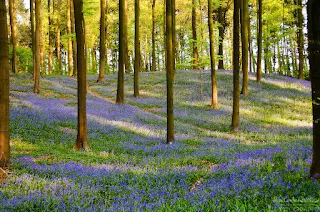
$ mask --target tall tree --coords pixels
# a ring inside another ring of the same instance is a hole
[[[35,60],[34,67],[35,65],[34,72],[34,85],[33,92],[36,93],[40,93],[40,35],[41,31],[40,26],[41,28],[40,17],[41,19],[40,14],[41,8],[40,10],[41,4],[41,0],[35,0],[35,16],[36,22],[35,41]]]
[[[48,63],[48,73],[51,74],[52,74],[53,70],[53,35],[52,31],[53,25],[52,21],[51,6],[51,0],[48,0],[48,30],[49,42],[49,46]]]
[[[35,35],[34,18],[34,0],[30,0],[30,19],[31,27],[30,25],[31,29],[32,47],[32,56],[33,62],[32,60],[33,76],[34,81],[35,79],[35,72],[36,74],[35,67],[35,59],[36,55],[35,48]]]
[[[156,71],[156,52],[155,35],[155,26],[156,22],[155,17],[155,10],[156,0],[152,0],[152,66],[151,70],[154,71]]]
[[[77,62],[78,92],[77,97],[78,95],[78,130],[77,139],[74,148],[78,150],[88,150],[87,135],[87,129],[86,106],[86,92],[87,82],[86,75],[87,69],[86,71],[85,48],[85,36],[84,29],[83,8],[83,0],[73,0],[74,4],[75,18],[75,25],[77,44]]]
[[[319,123],[320,115],[320,29],[320,17],[319,13],[320,9],[320,2],[317,0],[309,0],[307,8],[308,12],[308,24],[309,56],[310,72],[311,78],[310,76],[311,81],[313,106],[313,157],[310,172],[311,177],[319,179],[320,177],[320,121]]]
[[[257,62],[257,77],[256,81],[259,82],[261,81],[262,75],[262,41],[262,0],[258,0],[258,35],[257,33],[258,45]]]
[[[6,5],[5,0],[1,0],[0,3],[0,65],[0,123],[0,168],[6,167],[9,161],[10,157],[9,129],[9,56],[8,37],[7,14],[6,9]]]
[[[239,18],[240,0],[234,0],[234,4],[233,25],[233,103],[232,124],[232,130],[236,131],[239,130],[239,119],[240,99],[240,87],[239,66],[239,34],[240,36],[239,29]]]
[[[44,54],[45,52],[44,47],[44,43],[43,26],[43,13],[42,4],[41,0],[40,3],[39,11],[40,9],[39,16],[39,26],[40,30],[39,34],[40,38],[39,42],[40,54],[40,70],[44,75],[45,71],[45,67]]]
[[[216,109],[218,104],[217,87],[216,82],[216,75],[215,62],[214,43],[213,24],[213,17],[212,0],[208,0],[208,25],[209,31],[210,49],[210,53],[211,71],[211,92],[212,96],[211,107],[214,109]]]
[[[198,53],[197,40],[197,22],[196,5],[196,0],[192,0],[192,31],[193,51],[193,69],[197,69],[199,68],[198,65],[199,61],[198,63],[199,57]]]
[[[72,41],[71,36],[72,32],[71,19],[71,1],[73,0],[67,0],[67,24],[68,42],[68,74],[69,76],[73,76],[73,54]]]
[[[124,32],[124,36],[121,38],[124,39],[124,54],[125,70],[126,72],[130,72],[130,61],[129,56],[128,39],[128,11],[127,0],[124,0]]]
[[[134,68],[134,96],[137,97],[139,96],[139,74],[141,66],[141,61],[140,42],[140,0],[135,0],[135,49]]]
[[[173,16],[175,15],[173,9],[174,11],[174,0],[166,0],[166,66],[167,88],[167,143],[172,143],[174,140],[174,115],[173,94],[174,72],[174,60],[175,54],[174,56],[173,35],[174,30],[173,28],[174,24],[174,20]]]
[[[61,37],[60,22],[61,4],[61,0],[57,0],[57,3],[56,8],[57,12],[56,17],[57,15],[56,32],[56,46],[57,58],[58,68],[58,72],[61,73],[62,69],[61,52]]]
[[[121,104],[125,103],[124,102],[124,81],[125,61],[125,39],[126,41],[125,34],[125,16],[126,18],[125,12],[126,14],[125,5],[125,0],[119,0],[119,53],[118,72],[117,95],[116,102],[116,103]]]
[[[105,62],[106,56],[105,58],[106,50],[106,33],[105,14],[105,0],[100,0],[100,14],[101,12],[100,19],[100,51],[99,72],[99,76],[97,82],[101,82],[104,81],[105,66]]]
[[[245,96],[249,95],[248,94],[248,80],[249,82],[248,75],[248,52],[249,42],[248,35],[249,29],[248,31],[249,17],[248,4],[248,0],[242,0],[241,3],[241,29],[242,49],[242,66],[243,78],[242,89],[241,93]]]
[[[302,5],[302,0],[297,0],[298,8],[297,10],[298,14],[298,19],[297,23],[298,31],[298,45],[299,59],[299,63],[298,78],[300,79],[304,79],[304,43],[303,26],[303,22]]]
[[[9,0],[9,10],[10,18],[11,36],[12,54],[11,60],[12,70],[13,73],[17,73],[17,51],[16,53],[17,41],[16,24],[16,0]]]
[[[75,20],[74,9],[73,0],[71,0],[71,31],[73,36],[71,37],[73,37],[72,41],[73,57],[73,76],[77,76],[77,49],[76,38],[74,37],[75,33]]]

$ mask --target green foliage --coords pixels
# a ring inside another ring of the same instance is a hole
[[[17,56],[18,60],[17,62],[18,70],[24,72],[24,71],[32,73],[30,72],[34,71],[32,69],[32,52],[30,48],[21,46],[17,46],[16,52],[17,50]],[[9,49],[9,53],[10,59],[12,56],[12,48]]]

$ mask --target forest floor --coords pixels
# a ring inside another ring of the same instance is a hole
[[[175,86],[175,143],[166,145],[166,81],[164,72],[140,73],[140,98],[133,98],[133,74],[127,74],[125,78],[125,105],[114,104],[117,80],[116,75],[106,75],[106,82],[96,83],[97,76],[88,76],[89,88],[87,98],[88,140],[90,148],[88,152],[74,151],[73,146],[76,140],[77,114],[76,79],[63,76],[46,76],[41,79],[41,95],[33,94],[31,75],[23,75],[11,76],[10,109],[10,124],[12,159],[9,174],[0,183],[0,211],[218,211],[222,210],[247,211],[308,209],[313,210],[320,209],[320,183],[308,178],[312,153],[312,120],[310,82],[272,75],[265,75],[261,84],[255,83],[254,76],[250,74],[249,97],[241,96],[241,130],[235,133],[230,130],[232,107],[232,72],[219,70],[217,74],[219,105],[217,110],[210,109],[210,71],[203,72],[203,98],[200,97],[199,71],[177,71]]]

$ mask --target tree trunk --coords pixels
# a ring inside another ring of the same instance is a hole
[[[106,33],[105,26],[106,28],[105,21],[105,0],[100,0],[100,14],[101,12],[100,19],[100,53],[99,72],[99,76],[97,82],[101,82],[104,81],[105,70],[105,66],[106,42]]]
[[[33,58],[32,64],[33,76],[33,80],[35,80],[35,72],[36,74],[35,67],[35,55],[36,57],[35,48],[35,35],[34,18],[34,0],[30,0],[30,13],[31,31],[32,47],[32,60]]]
[[[35,41],[35,62],[34,67],[35,65],[34,81],[34,85],[33,92],[39,94],[40,92],[40,51],[40,35],[41,31],[40,26],[40,14],[41,0],[36,0],[35,3],[35,16],[36,22]]]
[[[213,15],[212,0],[208,0],[208,25],[209,31],[210,49],[210,53],[211,71],[211,107],[214,109],[216,109],[218,104],[217,87],[216,78],[215,59],[214,44],[213,19]]]
[[[258,34],[257,36],[258,40],[258,48],[257,65],[257,82],[261,82],[262,74],[261,64],[262,56],[262,0],[258,0]]]
[[[9,126],[9,54],[8,37],[7,14],[6,9],[6,5],[4,0],[0,1],[0,65],[1,63],[0,70],[0,168],[5,168],[8,164],[10,159]]]
[[[166,58],[166,66],[167,88],[167,143],[172,143],[174,140],[174,113],[173,94],[174,72],[174,58],[173,35],[173,31],[174,33],[173,26],[174,15],[173,10],[174,6],[173,5],[174,2],[171,0],[166,0]]]
[[[71,32],[73,36],[72,42],[73,56],[73,76],[77,76],[77,47],[76,38],[74,37],[75,35],[75,22],[74,7],[73,0],[71,0]]]
[[[43,75],[44,74],[46,73],[45,66],[44,56],[45,52],[44,47],[44,43],[43,26],[43,17],[42,4],[39,5],[41,5],[39,9],[40,11],[39,21],[40,35],[40,39],[39,43],[40,47],[40,73],[41,71]],[[39,2],[41,3],[42,0]]]
[[[320,8],[320,2],[317,0],[308,0],[308,27],[309,53],[309,57],[310,71],[312,91],[313,109],[313,157],[310,172],[311,177],[319,179],[320,177],[320,121],[319,123],[320,115],[320,29],[320,18],[319,14]]]
[[[156,0],[152,0],[152,71],[156,71],[156,57],[155,50],[156,52],[155,47],[156,49],[155,44],[155,26],[156,22],[155,17],[155,8]]]
[[[224,19],[223,10],[222,6],[219,6],[218,11],[218,19],[219,25],[220,23],[218,30],[219,28],[219,47],[218,54],[219,56],[218,69],[224,69],[224,61],[223,56],[224,58],[223,51],[224,33],[224,24],[225,20]]]
[[[300,79],[304,79],[304,43],[303,26],[303,22],[302,5],[302,0],[298,0],[298,7],[299,5],[298,12],[298,23],[297,21],[298,27],[298,42],[299,60],[299,65],[298,78]]]
[[[140,42],[140,0],[135,0],[135,49],[134,68],[134,97],[138,97],[139,95],[139,74],[141,66],[141,61]]]
[[[233,24],[234,22],[233,31],[233,104],[232,125],[232,130],[236,131],[239,130],[239,119],[240,99],[240,88],[239,67],[239,34],[240,36],[239,29],[239,18],[240,0],[234,0],[234,9]]]
[[[83,6],[83,0],[74,0],[75,21],[75,25],[77,42],[77,53],[78,82],[77,80],[78,86],[78,130],[77,139],[75,144],[74,149],[79,150],[88,150],[87,135],[87,131],[86,108],[86,83],[87,85],[86,72],[85,45],[84,23],[82,10]]]
[[[67,24],[68,42],[68,74],[69,76],[73,76],[73,54],[72,41],[71,36],[72,32],[71,21],[71,1],[73,0],[67,0]]]
[[[17,57],[16,52],[17,42],[16,25],[16,0],[9,0],[9,10],[10,18],[11,36],[12,54],[11,63],[12,67],[12,71],[13,73],[17,73],[18,72],[17,67]]]
[[[124,0],[124,32],[123,36],[124,35],[122,39],[124,39],[124,58],[125,68],[125,72],[128,73],[130,72],[130,65],[129,56],[128,39],[128,17],[127,13],[128,9],[127,2],[129,0]]]
[[[241,93],[245,96],[249,95],[248,94],[248,85],[249,81],[248,76],[248,45],[249,47],[248,34],[249,30],[248,29],[249,20],[248,9],[248,0],[243,0],[241,4],[241,14],[242,18],[241,29],[242,49],[242,66],[243,78],[242,89]]]
[[[60,16],[61,8],[60,10],[61,6],[61,0],[58,0],[57,7],[57,23],[56,40],[56,48],[57,54],[58,70],[59,75],[62,71],[61,53],[61,43],[60,26]]]
[[[250,15],[248,12],[248,42],[249,58],[249,70],[251,74],[253,71],[253,52],[252,43],[251,32],[251,28]]]
[[[52,23],[51,6],[51,0],[48,0],[48,22],[49,24],[48,29],[49,43],[49,47],[48,62],[48,74],[52,74],[53,71],[52,70],[53,63],[52,59],[53,55],[53,45],[52,28],[53,28]]]
[[[197,30],[196,19],[197,21],[196,12],[196,0],[192,0],[192,29],[193,51],[193,69],[199,69],[198,64],[199,63],[198,60],[199,60],[197,44]]]
[[[125,45],[126,41],[125,34],[125,27],[126,27],[125,23],[126,15],[125,0],[119,0],[119,53],[118,72],[117,95],[116,102],[116,103],[121,104],[125,103],[124,102],[124,81],[125,63]]]

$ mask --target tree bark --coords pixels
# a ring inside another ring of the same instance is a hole
[[[99,76],[97,82],[101,82],[104,81],[105,69],[105,63],[106,45],[106,36],[105,13],[105,0],[100,0],[100,14],[101,12],[100,19],[100,52],[99,71]]]
[[[77,47],[76,38],[74,37],[75,35],[75,22],[74,7],[73,0],[71,0],[71,32],[73,36],[72,42],[73,56],[73,76],[77,76]]]
[[[116,103],[121,104],[125,103],[124,102],[124,82],[125,62],[125,44],[126,40],[125,35],[125,26],[126,28],[125,21],[126,14],[125,5],[125,0],[119,0],[119,53],[118,72],[117,95],[116,102]]]
[[[39,19],[40,37],[39,43],[40,47],[40,73],[41,71],[43,75],[44,74],[46,73],[44,59],[45,50],[44,49],[44,43],[43,26],[43,11],[42,4],[41,0],[40,3],[41,3],[39,8],[40,12]]]
[[[56,0],[58,1],[57,4],[57,21],[56,38],[56,47],[57,55],[58,69],[58,73],[61,73],[62,69],[61,54],[61,43],[60,26],[60,16],[61,8],[60,10],[61,6],[61,0]]]
[[[134,97],[138,97],[139,95],[139,74],[141,67],[141,61],[140,42],[140,0],[135,0],[135,49],[134,68]]]
[[[13,73],[17,73],[18,72],[17,67],[17,56],[16,52],[17,42],[16,23],[16,0],[9,0],[9,10],[10,18],[11,36],[12,54],[11,60],[12,70]]]
[[[68,42],[68,74],[69,76],[73,76],[73,54],[72,41],[71,36],[72,32],[71,21],[71,1],[73,0],[67,0],[67,24]]]
[[[317,0],[308,0],[308,25],[309,55],[310,73],[311,79],[313,110],[313,156],[312,163],[310,171],[310,176],[313,178],[320,179],[320,118],[320,29],[320,17],[319,13],[320,9],[320,2]]]
[[[34,18],[34,0],[30,0],[30,18],[31,26],[30,24],[31,29],[32,49],[32,59],[33,59],[32,63],[33,79],[34,81],[35,79],[35,72],[36,74],[35,67],[35,54],[36,56],[35,49],[35,35]]]
[[[298,7],[299,5],[298,12],[298,23],[297,21],[298,27],[298,43],[299,61],[299,65],[298,78],[300,79],[304,79],[304,43],[303,26],[303,22],[302,5],[302,0],[298,0]]]
[[[234,0],[234,7],[233,24],[234,22],[233,31],[233,103],[232,124],[232,130],[237,131],[239,130],[239,119],[240,99],[240,87],[239,66],[239,34],[240,36],[239,29],[239,18],[240,0]]]
[[[156,0],[152,0],[152,70],[150,71],[156,71],[156,53],[155,55],[156,50],[155,47],[156,49],[155,42],[155,23],[156,25],[155,16],[155,8]]]
[[[35,16],[36,22],[35,41],[35,62],[34,67],[35,65],[34,81],[34,85],[33,92],[39,94],[40,92],[40,35],[41,31],[40,26],[41,28],[40,21],[40,14],[41,0],[36,0],[35,3]]]
[[[257,77],[256,81],[259,82],[261,82],[262,74],[261,62],[262,60],[262,0],[258,0],[258,33],[257,37],[258,39],[257,43],[258,42],[257,67]]]
[[[193,49],[193,69],[199,69],[198,62],[199,64],[199,57],[197,43],[197,27],[196,22],[197,18],[196,9],[196,0],[192,0],[192,31]]]
[[[52,62],[53,54],[53,45],[52,28],[53,28],[52,23],[51,6],[51,0],[48,0],[48,24],[49,22],[48,29],[49,42],[49,46],[48,63],[48,73],[51,74],[52,74],[53,70],[53,60]]]
[[[10,159],[9,126],[9,54],[8,37],[7,14],[6,9],[6,5],[4,0],[0,1],[0,65],[0,123],[0,168],[5,168],[8,164]]]
[[[224,17],[222,5],[220,5],[218,9],[218,19],[219,25],[220,23],[218,30],[219,28],[219,45],[218,54],[219,56],[218,69],[224,69],[224,61],[223,56],[224,58],[223,51],[224,53],[223,47],[225,28],[225,17]]]
[[[124,43],[124,54],[125,70],[128,74],[130,71],[130,63],[129,56],[128,39],[128,19],[127,10],[128,12],[127,0],[124,0],[124,37],[123,35]]]
[[[218,104],[217,87],[216,78],[215,59],[214,44],[213,19],[213,15],[212,0],[208,0],[208,25],[209,31],[210,49],[210,54],[211,72],[211,107],[214,109],[216,109]]]
[[[73,0],[74,4],[75,18],[75,24],[77,43],[77,53],[78,82],[77,80],[78,86],[78,130],[77,139],[75,144],[74,149],[79,150],[88,150],[87,135],[87,129],[86,106],[86,90],[87,84],[86,73],[85,46],[84,22],[82,10],[83,6],[83,0]]]
[[[242,0],[241,13],[242,18],[241,29],[242,49],[242,66],[243,78],[242,89],[241,93],[245,96],[249,95],[248,94],[248,85],[249,81],[248,76],[248,45],[249,47],[248,34],[249,30],[248,29],[249,20],[248,9],[248,0]]]

